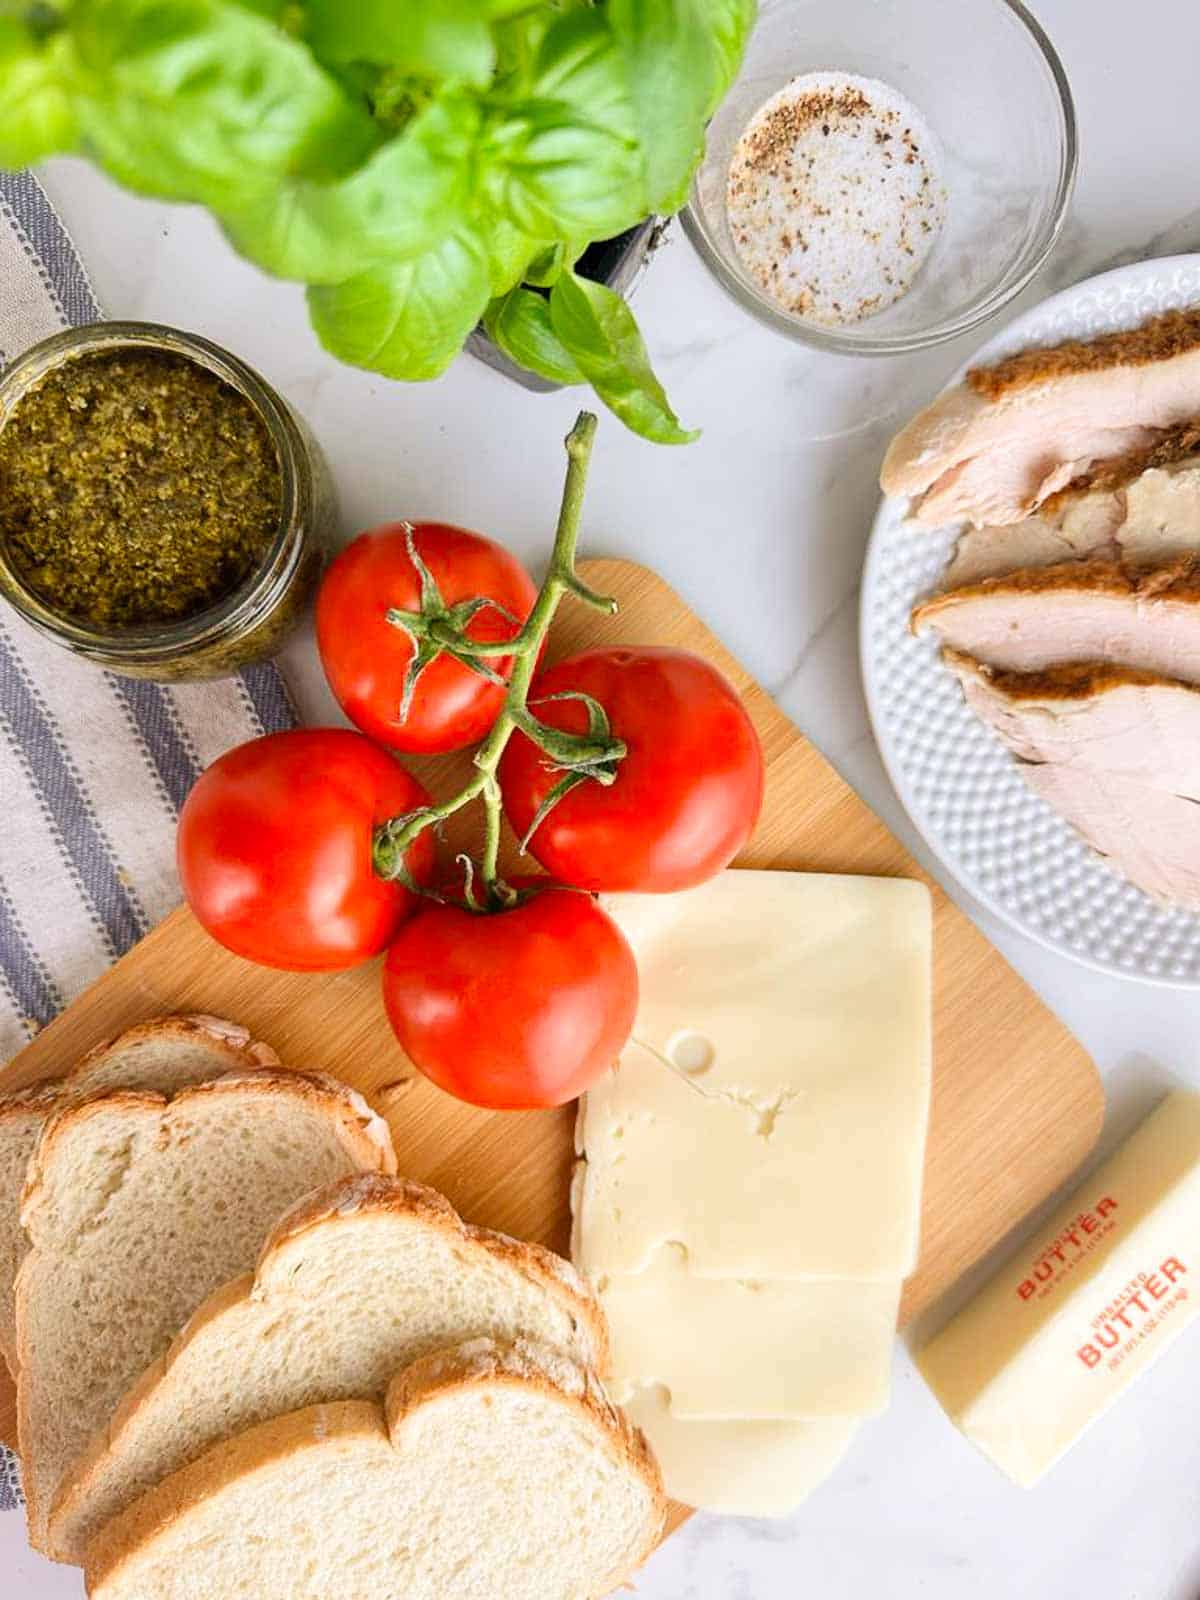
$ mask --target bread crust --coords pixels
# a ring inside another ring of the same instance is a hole
[[[382,1408],[372,1401],[345,1401],[313,1406],[261,1424],[219,1444],[151,1490],[104,1527],[89,1545],[84,1566],[85,1587],[89,1596],[103,1595],[105,1585],[120,1573],[121,1566],[145,1543],[168,1531],[189,1508],[238,1477],[245,1477],[320,1445],[357,1442],[367,1436],[386,1446],[388,1439]]]
[[[661,1540],[669,1505],[658,1464],[644,1433],[611,1401],[595,1373],[530,1341],[504,1342],[483,1337],[421,1359],[399,1373],[389,1387],[384,1407],[388,1436],[395,1445],[407,1419],[426,1405],[471,1387],[530,1387],[568,1404],[584,1422],[598,1429],[613,1459],[642,1480],[651,1495],[651,1510],[641,1537],[629,1562],[605,1576],[588,1600],[599,1600],[627,1582]]]
[[[477,1340],[414,1364],[392,1380],[385,1403],[352,1401],[313,1406],[257,1426],[219,1445],[154,1488],[102,1529],[90,1543],[84,1565],[88,1594],[102,1600],[107,1586],[147,1542],[169,1532],[193,1505],[240,1479],[315,1449],[325,1451],[366,1439],[394,1449],[408,1419],[466,1387],[507,1386],[531,1388],[573,1409],[598,1434],[613,1457],[640,1476],[650,1495],[651,1511],[630,1562],[593,1591],[597,1600],[637,1568],[661,1536],[667,1505],[657,1465],[643,1436],[608,1402],[596,1378],[570,1362],[547,1362],[534,1345],[506,1347],[493,1340]],[[574,1370],[575,1393],[566,1392],[560,1380],[563,1365]]]
[[[197,1309],[161,1357],[140,1376],[118,1406],[108,1427],[96,1436],[59,1487],[49,1517],[51,1544],[71,1560],[81,1555],[65,1537],[65,1526],[86,1500],[109,1455],[121,1449],[123,1434],[136,1420],[159,1385],[168,1382],[174,1366],[201,1331],[250,1298],[271,1296],[270,1268],[280,1250],[338,1218],[395,1215],[438,1230],[467,1247],[483,1251],[532,1282],[585,1329],[592,1363],[601,1373],[609,1369],[610,1351],[607,1321],[596,1297],[571,1265],[541,1246],[464,1222],[448,1200],[436,1190],[410,1180],[366,1173],[334,1181],[300,1200],[287,1211],[265,1239],[254,1272],[241,1275],[215,1291]]]
[[[279,1059],[272,1047],[254,1039],[246,1028],[222,1018],[204,1014],[177,1014],[146,1020],[96,1044],[63,1075],[0,1096],[0,1131],[24,1120],[43,1121],[68,1100],[103,1091],[89,1089],[85,1080],[103,1066],[110,1057],[142,1042],[184,1038],[202,1038],[211,1052],[226,1057],[226,1071],[244,1071],[264,1067],[280,1067]],[[17,1363],[11,1302],[0,1311],[0,1354],[15,1376]],[[16,1194],[11,1200],[19,1206],[22,1196]]]
[[[273,1252],[288,1241],[325,1222],[332,1215],[393,1212],[415,1218],[485,1251],[537,1284],[588,1329],[592,1364],[601,1375],[609,1371],[610,1349],[607,1321],[592,1289],[569,1261],[537,1242],[518,1240],[507,1234],[465,1221],[443,1194],[414,1180],[364,1173],[341,1180],[300,1200],[283,1216],[264,1244],[256,1271],[256,1282]]]
[[[30,1162],[21,1204],[21,1219],[26,1228],[51,1180],[53,1163],[63,1142],[93,1118],[127,1113],[132,1121],[146,1115],[168,1119],[182,1115],[205,1098],[230,1096],[287,1096],[309,1101],[332,1119],[348,1152],[365,1168],[372,1165],[393,1174],[396,1162],[386,1127],[357,1092],[322,1074],[306,1074],[271,1068],[230,1074],[182,1089],[172,1097],[147,1091],[120,1090],[67,1101],[47,1119]],[[14,1288],[17,1379],[17,1437],[21,1458],[30,1459],[37,1445],[31,1436],[30,1395],[20,1376],[29,1359],[27,1298],[31,1250],[18,1271]],[[28,1522],[31,1529],[45,1526],[50,1508],[43,1506],[33,1473],[25,1473]]]
[[[30,1164],[22,1205],[23,1223],[27,1206],[34,1204],[60,1143],[90,1120],[118,1109],[168,1116],[182,1115],[198,1100],[229,1095],[282,1095],[308,1100],[334,1118],[348,1147],[359,1155],[362,1164],[390,1174],[396,1171],[396,1160],[385,1121],[372,1111],[358,1091],[324,1074],[263,1067],[252,1072],[236,1072],[202,1083],[189,1085],[172,1096],[146,1090],[119,1090],[88,1095],[60,1106],[46,1121]]]
[[[991,403],[1021,389],[1062,378],[1112,368],[1143,366],[1187,355],[1200,349],[1200,307],[1164,312],[1136,328],[1103,334],[1089,340],[1070,340],[1052,347],[1024,350],[989,366],[970,369],[965,380],[973,392]]]
[[[124,1048],[143,1039],[169,1037],[203,1037],[206,1043],[228,1054],[232,1068],[252,1066],[280,1067],[280,1059],[272,1047],[254,1038],[245,1026],[210,1014],[173,1014],[140,1022],[91,1048],[61,1080],[67,1084],[98,1064],[118,1047]]]
[[[103,1064],[106,1057],[145,1039],[175,1037],[203,1037],[211,1047],[228,1055],[230,1072],[258,1067],[278,1067],[282,1064],[272,1047],[252,1037],[248,1029],[225,1019],[205,1014],[172,1014],[136,1024],[96,1044],[63,1074],[0,1095],[0,1120],[14,1108],[52,1101],[71,1090],[85,1074]]]
[[[55,1079],[35,1084],[0,1096],[0,1125],[9,1120],[16,1120],[32,1113],[46,1115],[62,1097],[63,1081]]]
[[[406,1416],[432,1397],[467,1388],[502,1383],[519,1386],[530,1384],[569,1400],[591,1421],[597,1423],[609,1436],[613,1452],[649,1484],[656,1484],[659,1522],[655,1538],[659,1535],[667,1504],[657,1462],[645,1436],[611,1400],[596,1372],[531,1340],[504,1341],[481,1337],[416,1360],[397,1375],[389,1386],[384,1406],[390,1436],[394,1439]]]

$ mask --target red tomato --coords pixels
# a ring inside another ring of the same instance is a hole
[[[632,1029],[638,997],[637,969],[632,951],[618,927],[588,894],[552,884],[509,910],[484,915],[456,905],[427,903],[400,933],[388,953],[382,982],[386,1009],[397,1038],[413,1063],[444,1090],[472,1104],[499,1109],[528,1109],[560,1105],[580,1095],[617,1058]]]
[[[350,729],[306,729],[267,735],[240,745],[216,760],[197,781],[180,812],[176,858],[184,893],[196,917],[216,940],[237,954],[269,967],[323,972],[352,966],[382,951],[421,899],[398,882],[383,880],[373,869],[372,848],[375,825],[428,803],[427,791],[393,758]],[[431,833],[420,836],[405,859],[416,882],[429,882],[435,867],[435,847]]]
[[[541,822],[529,841],[530,852],[555,879],[595,891],[676,891],[696,885],[725,867],[750,839],[762,805],[765,766],[757,734],[734,688],[702,658],[671,648],[592,649],[558,663],[537,677],[529,694],[529,709],[546,724],[572,732],[587,732],[587,711],[581,702],[547,698],[568,691],[585,692],[605,707],[612,735],[626,742],[627,752],[610,787],[588,780],[567,793]],[[562,776],[532,741],[516,732],[502,755],[499,771],[506,812],[519,837],[525,837],[544,798]]]
[[[475,744],[485,736],[501,709],[505,690],[445,653],[422,668],[406,717],[400,715],[406,675],[415,650],[408,633],[386,621],[389,608],[415,612],[421,609],[420,579],[408,552],[405,523],[389,523],[359,535],[334,561],[323,578],[316,609],[317,642],[327,679],[345,714],[370,737],[390,747],[413,753],[442,753]],[[481,596],[498,603],[515,621],[492,605],[481,608],[465,627],[467,637],[478,642],[506,641],[516,634],[532,608],[537,591],[521,564],[500,545],[472,531],[438,523],[413,524],[416,550],[437,583],[445,608]],[[491,659],[491,670],[507,678],[512,658]]]

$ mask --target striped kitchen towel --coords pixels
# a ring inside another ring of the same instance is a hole
[[[5,1061],[179,900],[173,848],[177,810],[200,771],[222,751],[256,734],[291,726],[295,718],[282,681],[272,665],[253,667],[226,681],[168,687],[121,678],[82,661],[40,636],[0,600],[0,1060]],[[38,183],[28,173],[0,174],[0,367],[36,341],[66,326],[93,322],[102,315],[75,249]],[[0,1446],[0,1509],[17,1504],[15,1461]]]

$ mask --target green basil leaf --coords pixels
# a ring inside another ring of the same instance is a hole
[[[496,344],[521,366],[559,384],[572,385],[586,382],[585,376],[564,346],[552,326],[548,298],[532,290],[518,287],[489,307],[484,318],[485,327]]]
[[[525,94],[529,92],[533,81],[538,54],[546,34],[556,17],[550,7],[540,6],[535,10],[496,22],[492,28],[496,49],[495,85],[500,93]]]
[[[201,201],[218,211],[235,197],[253,195],[290,176],[335,177],[360,165],[379,139],[368,113],[319,67],[306,47],[261,17],[228,0],[75,0],[68,17],[81,71],[75,105],[85,149],[126,186],[172,199]]]
[[[568,246],[561,241],[544,248],[530,261],[524,275],[524,281],[528,284],[539,287],[550,287],[557,279],[568,264]]]
[[[15,18],[0,17],[0,167],[22,168],[57,152],[71,150],[77,141],[77,126],[70,95],[72,61],[70,40],[60,32],[40,45]]]
[[[551,289],[549,303],[553,330],[605,404],[633,431],[658,443],[681,444],[693,441],[699,434],[682,428],[652,370],[642,337],[628,307],[611,289],[565,272]]]
[[[715,75],[707,115],[711,115],[732,85],[740,70],[746,45],[755,23],[757,14],[757,0],[695,0],[703,22],[711,37],[715,63]]]
[[[486,0],[485,9],[490,17],[500,22],[531,14],[531,0]],[[538,10],[554,13],[576,4],[590,3],[590,0],[543,0]]]
[[[620,49],[643,158],[648,210],[673,213],[685,202],[690,179],[703,153],[704,125],[713,100],[716,66],[712,37],[702,15],[698,0],[608,0],[603,12]]]
[[[577,120],[594,123],[640,148],[642,169],[635,216],[631,207],[620,226],[628,226],[650,213],[674,211],[685,202],[692,175],[703,153],[704,125],[736,74],[755,13],[755,0],[608,0],[603,7],[566,15],[546,33],[537,60],[531,93],[544,100],[565,102]]]
[[[587,241],[576,240],[572,241],[560,241],[545,247],[529,262],[523,280],[527,285],[550,288],[564,272],[572,268],[587,248]]]
[[[328,185],[304,180],[286,182],[271,190],[221,208],[221,219],[234,245],[268,272],[312,284],[339,283],[357,274],[366,264],[404,259],[425,253],[465,218],[482,117],[476,100],[451,91],[430,103],[399,135],[385,143],[358,172]],[[520,262],[508,286],[519,279],[525,261]],[[525,260],[533,246],[526,242]]]
[[[625,85],[622,58],[601,9],[572,7],[557,17],[548,6],[532,25],[542,34],[532,59],[517,74],[521,93],[508,81],[498,84],[488,169],[485,176],[491,203],[531,236],[554,240],[591,239],[621,231],[645,215],[646,203],[633,109]]]
[[[492,297],[504,295],[525,278],[530,261],[541,248],[539,241],[531,238],[505,217],[486,211],[478,220],[479,233],[486,253]]]
[[[322,345],[340,359],[394,378],[425,379],[437,376],[449,366],[490,300],[490,287],[485,253],[479,241],[467,230],[458,230],[424,255],[390,266],[376,265],[338,285],[311,287],[307,293],[311,320]]]
[[[486,86],[496,66],[496,51],[489,20],[489,0],[307,0],[308,34],[317,55],[332,61],[366,61],[394,66],[414,75],[439,79],[458,79]]]
[[[580,119],[563,103],[533,100],[516,104],[492,129],[491,158],[483,175],[490,204],[530,237],[544,239],[603,238],[621,231],[645,214],[640,152],[635,144],[600,126]]]
[[[531,93],[534,98],[566,104],[579,120],[594,123],[631,144],[637,142],[638,124],[629,89],[627,66],[617,40],[609,24],[606,8],[567,13],[545,33],[536,61]]]
[[[284,19],[285,14],[295,10],[293,0],[232,0],[240,7],[275,22],[279,22]]]
[[[595,123],[640,150],[641,181],[637,188],[637,206],[628,208],[621,226],[629,226],[649,213],[674,211],[685,202],[691,178],[702,155],[705,123],[736,72],[754,14],[754,0],[608,0],[602,7],[567,14],[547,32],[538,54],[531,93],[542,100],[565,102],[577,122]]]

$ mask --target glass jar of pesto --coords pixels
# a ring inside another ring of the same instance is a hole
[[[27,350],[0,378],[0,592],[32,626],[76,653],[124,675],[165,680],[216,678],[275,653],[303,615],[333,533],[336,513],[332,481],[322,453],[303,422],[263,379],[232,354],[196,335],[150,323],[108,322],[65,331]]]

